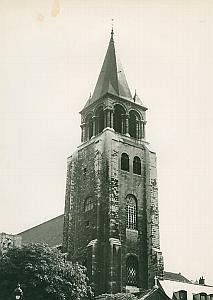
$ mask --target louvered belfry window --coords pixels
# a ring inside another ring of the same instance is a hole
[[[137,228],[137,205],[135,197],[132,195],[128,195],[126,198],[126,226],[129,230],[130,229],[136,230]]]
[[[132,255],[129,255],[126,262],[127,276],[127,285],[132,286],[137,286],[138,282],[138,264],[137,257]]]

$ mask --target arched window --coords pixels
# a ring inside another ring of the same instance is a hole
[[[126,153],[122,153],[121,158],[121,169],[125,171],[129,171],[129,157]]]
[[[126,262],[127,280],[127,285],[132,286],[137,286],[138,284],[138,261],[136,256],[130,255],[129,255]]]
[[[89,211],[93,209],[93,201],[92,197],[88,197],[85,201],[84,206],[84,212],[85,212]]]
[[[96,125],[97,126],[96,131],[97,134],[103,131],[104,127],[104,114],[103,107],[99,107],[97,110],[96,115],[97,118]]]
[[[136,230],[137,228],[137,205],[136,198],[132,195],[128,195],[126,198],[126,226],[129,230],[130,229]]]
[[[123,126],[124,128],[123,119],[124,114],[125,116],[125,111],[123,107],[120,105],[115,105],[114,110],[113,127],[115,131],[116,132],[120,133],[124,133],[123,130],[124,132]]]
[[[141,132],[140,132],[141,130],[139,124],[140,118],[139,114],[135,111],[130,111],[129,118],[129,133],[131,137],[138,138],[141,136]]]
[[[135,156],[133,162],[133,173],[136,174],[141,175],[141,161],[139,157]]]

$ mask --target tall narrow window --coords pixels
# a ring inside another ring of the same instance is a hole
[[[129,157],[126,153],[122,153],[121,158],[121,169],[125,171],[129,171]]]
[[[123,107],[120,105],[115,105],[114,110],[114,119],[113,117],[114,122],[113,127],[115,131],[116,132],[120,133],[124,133],[123,130],[124,132],[123,126],[124,128],[124,124],[123,121],[124,123],[123,116],[125,115],[125,111]]]
[[[135,156],[133,162],[133,173],[136,174],[141,175],[141,161],[139,157]]]
[[[129,128],[129,132],[130,136],[136,138],[136,117],[135,115],[131,110],[130,115]]]
[[[128,257],[126,262],[127,278],[127,285],[132,286],[137,286],[138,284],[138,261],[136,256],[131,255],[129,256]]]
[[[139,124],[140,124],[141,117],[140,116],[137,112],[132,110],[131,112],[130,110],[129,117],[129,132],[130,136],[137,139],[140,138],[141,134],[141,128]]]
[[[137,207],[136,198],[132,195],[128,195],[126,198],[126,226],[129,230],[130,229],[136,230],[137,228]]]

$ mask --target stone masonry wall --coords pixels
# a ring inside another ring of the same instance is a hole
[[[109,235],[108,198],[108,165],[103,152],[104,152],[103,136],[94,139],[81,146],[72,158],[69,160],[68,165],[66,195],[65,208],[64,239],[64,251],[69,252],[69,259],[76,260],[83,264],[87,264],[89,273],[90,280],[94,283],[94,289],[97,294],[106,290],[106,271],[108,261],[107,257],[108,253],[107,249],[108,245]],[[93,207],[91,210],[85,211],[85,201],[88,197],[92,197]]]
[[[144,143],[137,143],[128,138],[115,133],[107,128],[103,133],[93,138],[88,142],[80,146],[78,150],[68,161],[65,209],[64,236],[63,248],[65,252],[69,252],[70,259],[77,260],[81,263],[87,264],[89,276],[96,294],[106,293],[115,293],[125,290],[127,284],[126,271],[126,262],[128,255],[135,255],[138,260],[139,275],[138,282],[139,288],[151,287],[154,276],[163,271],[163,262],[159,242],[159,222],[156,165],[156,156],[145,147]],[[126,197],[129,193],[137,198],[137,230],[126,229]],[[129,172],[121,170],[121,153],[128,153],[130,160],[130,168]],[[133,160],[135,156],[141,157],[142,175],[133,174]],[[90,196],[93,200],[93,209],[84,213],[84,205],[85,199]]]
[[[113,155],[112,158],[112,168],[111,173],[113,176],[113,180],[118,182],[118,197],[119,213],[116,220],[120,235],[115,237],[120,239],[122,246],[122,290],[124,290],[127,284],[126,271],[126,261],[129,254],[137,256],[139,268],[139,278],[138,282],[140,287],[146,288],[147,284],[147,273],[146,228],[146,215],[144,207],[145,203],[145,199],[144,154],[144,147],[140,144],[133,143],[128,138],[120,138],[116,135],[112,142]],[[137,218],[138,230],[134,230],[126,229],[126,198],[128,194],[134,195],[137,200],[137,210],[138,214]],[[129,157],[129,165],[130,167],[129,172],[121,170],[121,153],[127,153]],[[142,169],[141,175],[133,174],[133,160],[135,156],[140,157]]]
[[[147,222],[147,246],[148,268],[148,286],[149,288],[153,286],[155,276],[162,276],[164,267],[162,254],[160,250],[159,222],[158,196],[157,176],[156,161],[156,155],[153,151],[152,153],[147,147],[146,152],[146,202],[147,202],[146,206]]]

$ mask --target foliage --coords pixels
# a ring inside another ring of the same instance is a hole
[[[14,299],[13,292],[18,282],[20,283],[24,293],[24,299],[43,300],[77,300],[82,297],[91,296],[91,292],[87,282],[87,278],[85,274],[85,268],[76,263],[76,264],[65,260],[64,255],[59,250],[51,248],[44,244],[31,244],[29,245],[25,245],[21,248],[17,248],[9,249],[0,259],[0,300]]]
[[[119,293],[115,294],[104,294],[104,299],[107,300],[138,300],[138,298],[134,295],[130,293]]]

